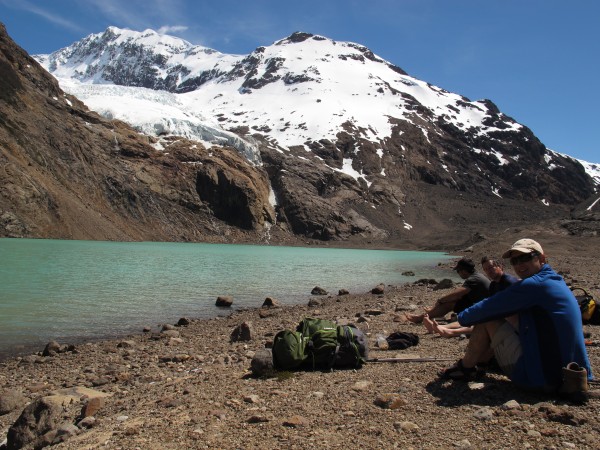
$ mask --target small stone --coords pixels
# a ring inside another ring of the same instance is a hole
[[[172,329],[166,329],[168,330],[164,330],[160,333],[162,337],[177,338],[181,337],[179,331]]]
[[[528,436],[534,438],[541,438],[541,436],[542,436],[540,432],[536,430],[529,430],[527,433]]]
[[[504,410],[518,410],[522,409],[520,404],[515,400],[509,400],[500,407]]]
[[[460,441],[455,443],[454,446],[459,449],[462,449],[467,450],[473,448],[472,444],[466,439]]]
[[[244,396],[243,400],[247,403],[250,403],[255,404],[260,402],[260,397],[257,395],[254,394],[250,395]]]
[[[309,300],[308,305],[310,307],[318,307],[322,305],[322,303],[320,300],[313,298]]]
[[[405,432],[415,432],[421,428],[416,424],[412,422],[408,421],[403,421],[401,422],[395,422],[394,424],[394,428]]]
[[[116,418],[117,423],[118,422],[124,422],[128,420],[129,418],[130,417],[125,415],[121,415]]]
[[[175,330],[175,326],[170,324],[164,324],[161,330],[164,331],[171,330]]]
[[[309,426],[310,424],[309,420],[304,417],[297,415],[295,415],[283,421],[284,426],[292,428],[305,427]]]
[[[346,289],[341,289],[338,291],[338,295],[340,296],[349,295],[349,291]]]
[[[494,412],[488,407],[482,407],[475,411],[476,412],[472,415],[476,418],[483,421],[487,420],[491,420],[494,416]]]
[[[382,394],[376,397],[374,403],[378,406],[385,409],[390,409],[394,410],[398,409],[407,404],[406,400],[397,394],[386,393],[388,394]]]
[[[180,318],[176,325],[177,326],[181,327],[182,326],[187,326],[192,322],[187,318],[183,317],[181,318]]]
[[[318,391],[314,392],[312,392],[312,396],[319,399],[323,398],[326,395],[322,392]]]
[[[57,430],[54,438],[51,443],[54,445],[65,441],[69,438],[76,435],[81,431],[74,425],[70,423],[63,423]]]
[[[122,348],[129,349],[133,348],[137,345],[136,344],[133,340],[123,340],[125,341],[120,341],[117,345],[118,348]]]
[[[76,425],[81,429],[87,429],[92,428],[96,425],[97,421],[95,417],[91,416],[87,417],[85,417],[80,421]]]
[[[252,415],[247,421],[248,423],[253,424],[258,423],[262,423],[269,422],[269,418],[265,416],[261,415]]]
[[[358,381],[352,386],[351,390],[359,392],[364,391],[372,385],[374,384],[370,381]]]

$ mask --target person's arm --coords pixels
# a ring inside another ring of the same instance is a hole
[[[466,287],[458,287],[450,293],[438,299],[435,303],[441,304],[452,303],[456,303],[460,299],[471,291],[471,289]]]
[[[534,305],[537,300],[537,295],[536,288],[538,281],[529,278],[519,282],[500,292],[477,303],[458,314],[458,320],[461,325],[465,326],[469,326],[488,321],[507,317],[529,307]]]

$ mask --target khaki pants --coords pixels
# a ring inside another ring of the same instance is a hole
[[[491,341],[491,347],[493,350],[498,364],[506,375],[511,376],[515,365],[522,353],[521,344],[517,330],[508,322],[505,321],[497,330]]]

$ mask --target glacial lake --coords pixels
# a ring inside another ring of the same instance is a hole
[[[345,249],[314,247],[294,247],[196,243],[118,242],[21,239],[0,239],[0,359],[10,354],[41,350],[52,338],[63,344],[140,332],[143,326],[155,327],[161,323],[176,323],[181,317],[206,318],[229,314],[231,310],[214,306],[218,295],[231,295],[234,299],[233,310],[261,306],[266,297],[274,297],[284,304],[295,304],[307,302],[313,287],[320,286],[335,296],[342,287],[353,293],[364,293],[380,283],[396,285],[422,278],[456,278],[454,274],[437,266],[452,258],[448,254],[437,252]],[[406,277],[401,274],[412,270],[416,276]]]

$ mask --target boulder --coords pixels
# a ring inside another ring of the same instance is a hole
[[[192,322],[187,318],[183,317],[181,318],[180,318],[176,325],[177,326],[181,327],[182,326],[187,326]]]
[[[382,283],[373,288],[371,291],[372,294],[379,295],[383,294],[385,290],[385,285]]]
[[[27,401],[25,397],[19,392],[15,390],[8,390],[0,394],[0,415],[4,415],[23,407]]]
[[[433,288],[434,291],[444,289],[454,288],[454,282],[451,280],[446,278],[447,279],[443,279],[436,284]]]
[[[327,295],[328,293],[326,290],[318,286],[316,286],[312,289],[311,294],[314,295]]]
[[[61,349],[61,347],[59,343],[55,341],[50,341],[45,347],[42,353],[42,356],[53,356],[59,353]]]
[[[234,329],[231,334],[230,338],[231,342],[248,341],[252,340],[253,333],[252,324],[249,322],[243,322]]]
[[[257,351],[251,361],[251,370],[254,376],[268,376],[274,374],[274,368],[273,364],[272,351],[269,349],[265,348]]]
[[[338,295],[341,296],[345,295],[349,295],[349,291],[346,289],[341,289],[338,291]]]
[[[262,305],[263,308],[277,308],[281,307],[280,303],[278,300],[271,297],[266,297]]]
[[[231,307],[233,303],[233,297],[229,296],[218,296],[215,305],[219,307]]]
[[[318,307],[322,305],[322,302],[319,300],[314,298],[309,300],[308,305],[310,307]]]
[[[30,445],[35,447],[39,447],[38,441],[42,439],[47,433],[57,429],[63,422],[63,416],[66,406],[70,403],[69,396],[53,395],[38,398],[27,406],[13,425],[9,428],[6,446],[7,450],[15,450]]]

